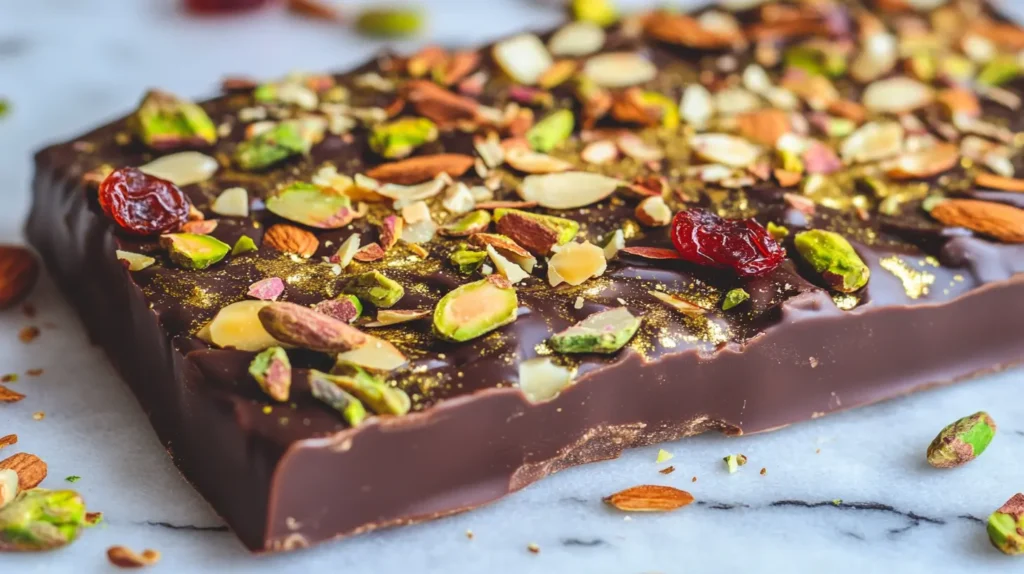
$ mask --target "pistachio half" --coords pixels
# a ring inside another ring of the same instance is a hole
[[[844,293],[852,293],[866,285],[870,276],[870,270],[846,239],[838,233],[817,229],[797,233],[794,237],[794,245],[802,257],[811,267],[831,288]]]
[[[287,402],[289,398],[292,376],[291,365],[287,354],[283,348],[275,346],[258,353],[250,364],[248,371],[267,395],[278,402]]]
[[[433,318],[434,330],[440,337],[457,342],[463,342],[480,336],[515,321],[519,304],[516,292],[504,277],[492,275],[485,279],[460,286],[447,294],[437,304]]]
[[[387,277],[378,271],[372,271],[364,273],[348,276],[341,279],[337,286],[344,293],[354,295],[360,299],[369,302],[378,308],[389,308],[398,302],[404,295],[405,291],[402,285]]]
[[[188,233],[177,233],[160,236],[161,245],[168,249],[170,258],[177,264],[184,268],[198,270],[205,269],[222,260],[231,250],[231,246],[211,236]]]
[[[620,307],[595,313],[582,321],[551,337],[549,344],[555,350],[562,353],[614,353],[626,345],[635,334],[641,323],[641,319],[632,315],[626,307]]]

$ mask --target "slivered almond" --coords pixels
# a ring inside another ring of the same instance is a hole
[[[475,207],[478,209],[490,210],[502,208],[509,209],[527,209],[538,206],[538,202],[534,201],[520,201],[510,200],[502,201],[496,200],[494,201],[486,201],[477,203]]]
[[[0,384],[0,403],[11,403],[18,402],[24,399],[25,395],[14,391]]]
[[[749,140],[767,146],[774,146],[780,137],[791,131],[791,126],[788,112],[777,109],[764,109],[741,114],[735,117],[740,135]]]
[[[615,143],[625,156],[642,163],[654,162],[658,162],[664,159],[664,152],[659,148],[645,141],[639,136],[633,133],[626,133],[619,136]]]
[[[890,178],[897,179],[917,179],[931,177],[945,172],[953,168],[959,160],[960,154],[958,146],[952,144],[944,143],[915,152],[906,153],[896,159],[893,166],[887,172]]]
[[[619,154],[618,148],[614,142],[609,140],[601,140],[588,144],[581,152],[581,159],[585,162],[594,165],[602,165],[613,161],[617,159]]]
[[[982,172],[977,174],[974,181],[975,184],[983,188],[1009,192],[1024,193],[1024,179],[1020,179],[1005,177],[989,173]]]
[[[5,447],[15,445],[18,441],[18,436],[15,434],[11,434],[0,437],[0,449]]]
[[[983,235],[989,236],[1007,243],[1024,243],[1024,210],[1004,204],[970,199],[948,199],[937,204],[930,213],[935,219],[948,226],[964,227]]]
[[[34,488],[40,484],[47,476],[47,464],[34,455],[25,453],[18,453],[0,462],[0,470],[7,469],[13,470],[18,474],[19,482],[19,490],[25,490]]]
[[[619,250],[620,252],[649,259],[664,260],[671,260],[682,259],[682,256],[674,249],[654,247],[633,246],[631,247],[625,247]]]
[[[664,292],[651,290],[648,293],[671,307],[675,310],[687,316],[697,316],[706,314],[706,309],[688,300],[676,295],[672,295]]]
[[[694,501],[694,497],[688,492],[667,486],[651,485],[642,485],[623,490],[604,498],[603,501],[619,510],[630,512],[663,512],[672,511],[688,505]]]
[[[565,161],[546,154],[515,147],[507,150],[505,153],[505,160],[507,164],[517,170],[530,174],[542,174],[562,172],[567,171],[573,168],[572,164]]]
[[[430,180],[443,173],[453,177],[461,176],[473,166],[474,160],[473,156],[458,154],[437,154],[414,157],[399,161],[381,164],[368,171],[366,175],[379,181],[407,185],[417,184]]]

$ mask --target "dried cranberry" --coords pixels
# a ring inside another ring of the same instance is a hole
[[[734,270],[739,276],[746,277],[761,275],[774,269],[784,260],[786,252],[768,233],[763,226],[753,219],[736,220],[723,218],[704,210],[692,209],[678,212],[672,222],[672,241],[684,260],[697,264]]]
[[[171,182],[146,174],[136,168],[122,168],[114,171],[103,180],[99,188],[99,201],[103,211],[117,222],[120,227],[133,234],[140,235],[154,235],[174,231],[187,221],[190,210],[190,204],[185,194]]]
[[[225,13],[250,10],[263,7],[272,3],[273,0],[186,0],[185,4],[188,10],[200,13]]]

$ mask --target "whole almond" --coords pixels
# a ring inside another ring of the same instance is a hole
[[[0,309],[7,309],[17,304],[27,296],[37,281],[39,274],[39,267],[38,260],[32,252],[24,247],[14,246],[0,246]]]
[[[1024,179],[1009,178],[989,173],[977,173],[974,183],[981,188],[988,189],[1019,193],[1024,193]]]
[[[19,483],[19,490],[25,490],[37,487],[44,480],[47,475],[47,464],[34,455],[25,453],[18,453],[0,462],[0,470],[7,469],[13,470],[18,473]]]
[[[663,512],[675,510],[690,504],[694,501],[694,497],[688,492],[671,487],[654,485],[644,485],[629,488],[602,499],[608,504],[620,510],[630,512]]]
[[[947,226],[963,227],[984,235],[989,236],[1007,243],[1024,243],[1024,210],[1004,204],[968,199],[951,199],[938,203],[932,210],[930,215]]]
[[[419,114],[443,126],[452,124],[459,121],[474,121],[478,119],[480,105],[477,101],[470,98],[458,95],[428,80],[414,80],[406,83],[401,93],[413,106]]]
[[[382,164],[368,171],[365,175],[382,182],[410,185],[421,183],[432,179],[444,172],[454,178],[462,175],[473,166],[475,160],[471,156],[459,154],[437,154],[415,157],[399,161]]]
[[[757,143],[768,146],[774,146],[781,137],[792,130],[788,113],[778,109],[763,109],[741,114],[736,117],[739,133],[745,138]]]
[[[298,254],[304,257],[311,257],[319,247],[319,242],[315,235],[310,232],[289,224],[276,224],[267,229],[263,239],[264,244],[279,251]]]

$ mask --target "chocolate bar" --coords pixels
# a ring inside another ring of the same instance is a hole
[[[299,75],[261,84],[233,79],[220,97],[198,104],[153,91],[129,117],[38,153],[28,237],[100,346],[130,385],[177,466],[252,551],[284,551],[383,527],[429,520],[491,502],[566,467],[617,457],[623,450],[714,430],[733,435],[760,432],[1015,365],[1024,359],[1024,218],[1020,153],[1023,31],[979,2],[961,0],[924,12],[909,0],[865,4],[746,2],[751,7],[625,15],[594,9],[547,35],[522,34],[479,50],[425,49],[408,57],[385,55],[348,74]]]

